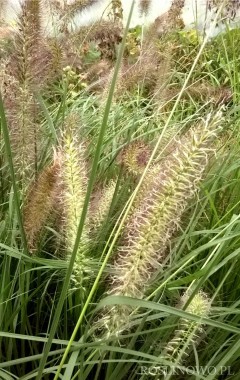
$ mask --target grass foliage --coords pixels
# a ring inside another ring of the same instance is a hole
[[[80,1],[61,7],[57,1],[51,2],[55,22],[59,24],[59,34],[55,37],[46,35],[42,29],[44,1],[26,1],[22,4],[16,28],[0,35],[0,122],[0,273],[0,378],[8,380],[104,379],[108,380],[185,379],[193,380],[238,379],[240,368],[240,276],[240,211],[239,106],[240,90],[239,29],[229,30],[211,40],[193,30],[183,31],[179,12],[184,3],[175,0],[168,14],[144,31],[139,28],[129,29],[122,26],[121,1],[112,1],[108,10],[110,19],[71,32],[71,17],[95,2]],[[150,2],[141,0],[141,12],[147,13]],[[221,8],[216,15],[216,23],[222,15]]]

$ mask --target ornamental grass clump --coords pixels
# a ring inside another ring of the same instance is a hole
[[[63,251],[62,255],[68,260],[70,260],[73,250],[86,194],[87,182],[87,170],[85,160],[85,147],[83,142],[80,142],[76,131],[76,115],[72,114],[67,117],[64,131],[62,135],[61,147],[58,152],[61,161],[60,182],[61,190],[59,194],[59,201],[62,211],[62,217],[61,234],[63,237]],[[83,286],[85,258],[89,243],[89,224],[86,220],[82,234],[76,257],[72,274],[72,288],[78,288]]]
[[[210,157],[215,153],[214,144],[221,129],[220,125],[222,118],[220,111],[213,116],[208,115],[206,119],[201,121],[187,133],[174,142],[173,149],[168,158],[162,162],[151,167],[144,180],[147,185],[143,189],[143,195],[140,190],[136,198],[137,207],[133,205],[134,211],[127,220],[122,236],[122,242],[116,253],[116,257],[113,268],[115,274],[111,276],[111,284],[108,290],[108,294],[139,298],[143,298],[153,274],[161,268],[161,264],[166,258],[171,237],[176,233],[184,211],[185,211],[189,201],[196,193]],[[109,334],[117,334],[126,327],[131,309],[125,306],[115,306],[103,318],[102,323],[106,325]],[[141,201],[137,201],[139,196]]]

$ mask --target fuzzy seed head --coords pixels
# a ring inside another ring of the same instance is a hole
[[[151,2],[151,0],[140,0],[139,5],[140,13],[146,15],[147,15],[150,8]]]
[[[112,200],[116,187],[117,182],[115,180],[111,180],[106,186],[101,189],[96,191],[93,195],[91,203],[91,226],[94,231],[95,231],[101,227],[101,226],[108,214]]]
[[[175,334],[171,341],[168,343],[165,350],[166,356],[169,360],[181,362],[183,357],[187,355],[189,348],[193,343],[196,344],[199,338],[199,335],[202,335],[203,331],[201,320],[209,315],[211,307],[211,302],[207,295],[203,292],[199,291],[194,297],[186,309],[186,311],[192,314],[196,315],[200,317],[200,321],[190,321],[186,319],[181,318],[179,322],[179,329],[175,331]],[[186,302],[189,298],[190,294],[187,291],[181,298],[179,307],[181,308]]]
[[[207,295],[203,291],[199,291],[194,297],[191,301],[186,310],[188,312],[203,318],[208,316],[207,315],[209,314],[211,305],[210,300]],[[187,293],[184,293],[182,297],[181,296],[180,306],[185,304],[189,298],[190,295],[189,292],[185,292]]]
[[[64,240],[64,248],[67,260],[69,261],[74,247],[86,194],[87,180],[87,173],[85,161],[85,149],[84,144],[80,142],[76,131],[74,128],[77,122],[76,115],[72,114],[67,119],[68,125],[62,135],[62,142],[61,147],[58,153],[61,158],[61,167],[60,176],[61,190],[59,198],[59,202],[61,206],[63,216],[62,221],[62,233]],[[77,253],[72,275],[72,282],[74,285],[74,289],[80,287],[84,276],[84,264],[85,256],[89,242],[89,223],[86,221]]]
[[[127,173],[135,175],[135,176],[141,174],[145,168],[150,157],[150,149],[148,145],[146,143],[142,142],[133,142],[123,149],[118,158],[118,161],[127,172]]]
[[[36,253],[37,244],[41,236],[42,231],[48,220],[50,215],[54,210],[54,206],[56,206],[57,200],[57,196],[59,189],[59,178],[58,176],[60,167],[59,166],[59,162],[55,161],[52,165],[45,168],[39,176],[36,182],[31,185],[27,195],[26,201],[23,209],[24,227],[27,241],[29,249],[31,253]]]

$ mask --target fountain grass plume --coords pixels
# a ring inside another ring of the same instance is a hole
[[[139,5],[139,9],[141,16],[142,14],[146,16],[147,16],[148,13],[150,8],[151,2],[151,0],[140,0]]]
[[[24,227],[29,250],[34,255],[37,251],[37,244],[39,241],[43,230],[52,212],[53,212],[57,202],[57,196],[59,189],[59,177],[60,163],[56,155],[53,164],[45,168],[40,174],[37,180],[31,185],[27,195],[25,204],[23,208],[24,223]]]
[[[118,163],[122,166],[126,173],[127,174],[131,174],[135,176],[137,176],[143,173],[145,167],[150,157],[151,151],[150,147],[145,142],[141,141],[136,141],[129,144],[121,150],[121,151],[118,157]]]
[[[95,232],[99,230],[103,224],[106,219],[108,215],[115,191],[116,191],[117,181],[112,179],[110,182],[101,189],[97,189],[93,194],[91,201],[91,205],[90,224],[92,232]]]
[[[13,76],[5,73],[4,77],[3,91],[4,103],[6,108],[6,112],[10,133],[11,144],[12,148],[17,179],[19,181],[23,199],[25,198],[29,184],[32,179],[36,175],[37,159],[39,138],[39,130],[36,123],[36,116],[38,113],[38,108],[28,85],[21,86],[18,80]]]
[[[37,176],[37,170],[40,146],[42,141],[42,134],[39,126],[40,112],[39,107],[34,95],[33,90],[42,89],[43,85],[48,81],[50,75],[48,62],[50,57],[44,41],[41,35],[41,0],[27,0],[21,3],[20,13],[16,25],[16,31],[12,39],[12,48],[6,61],[4,71],[1,71],[0,75],[3,79],[2,83],[3,95],[13,151],[16,173],[24,199],[30,181]]]
[[[184,23],[181,16],[181,13],[184,6],[185,0],[173,0],[169,10],[161,15],[157,17],[153,24],[150,28],[151,29],[151,33],[162,36],[177,30],[179,29],[183,29],[184,27]]]
[[[111,276],[108,293],[112,295],[121,295],[136,298],[143,298],[153,274],[161,268],[161,264],[166,257],[171,237],[176,233],[183,214],[190,200],[196,193],[210,157],[215,151],[214,144],[221,129],[222,112],[218,111],[214,116],[210,114],[187,133],[174,142],[174,148],[170,157],[161,163],[151,167],[145,178],[148,187],[144,189],[144,198],[139,191],[141,201],[130,216],[125,226],[122,236],[122,241],[116,253],[116,257],[113,268],[115,274]],[[121,330],[126,328],[131,308],[119,306],[111,308],[101,321],[107,328],[109,334],[118,334]]]
[[[65,121],[65,129],[62,134],[61,148],[60,148],[58,153],[61,158],[61,169],[60,173],[61,191],[59,197],[59,203],[61,204],[62,214],[63,215],[61,228],[62,232],[64,248],[64,255],[69,261],[73,250],[78,229],[79,222],[81,217],[84,200],[86,195],[87,181],[87,171],[85,159],[85,148],[84,143],[79,141],[76,127],[77,127],[78,120],[75,114],[70,114]],[[72,274],[72,289],[81,287],[84,279],[84,264],[89,243],[89,224],[87,220],[83,232]]]
[[[207,295],[207,294],[199,290],[194,296],[185,311],[189,313],[193,314],[199,317],[199,321],[191,321],[182,317],[179,321],[179,327],[175,332],[173,337],[168,343],[164,351],[163,355],[167,359],[179,365],[186,356],[187,355],[191,345],[196,344],[200,336],[204,333],[203,324],[200,319],[208,317],[211,309],[211,301]],[[188,290],[182,296],[178,307],[182,309],[188,300],[191,294]]]
[[[64,3],[60,3],[59,1],[55,0],[51,1],[52,4],[51,4],[55,12],[62,18],[66,18],[69,20],[73,17],[78,13],[82,12],[84,9],[89,7],[98,1],[99,0],[76,0],[72,2],[68,2],[64,1]]]

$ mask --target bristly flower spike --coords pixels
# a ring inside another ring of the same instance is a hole
[[[62,143],[59,152],[61,159],[61,169],[60,173],[61,189],[59,198],[59,202],[61,205],[63,215],[62,222],[62,234],[64,242],[65,259],[69,260],[73,251],[74,246],[86,194],[87,184],[87,172],[85,158],[85,148],[84,143],[80,142],[78,136],[76,126],[78,121],[75,114],[70,114],[65,121],[66,127],[62,135]],[[89,224],[87,219],[85,224],[78,250],[72,274],[72,289],[83,287],[84,273],[84,263],[86,260],[86,253],[89,243]]]
[[[191,345],[196,344],[199,339],[200,335],[204,333],[202,319],[207,317],[209,315],[211,308],[211,301],[205,293],[199,290],[194,296],[187,307],[185,311],[199,317],[199,321],[191,321],[182,317],[179,322],[179,328],[175,332],[174,336],[165,348],[163,356],[167,359],[173,361],[179,365],[183,359],[187,355]],[[180,301],[179,308],[183,308],[183,307],[189,299],[191,294],[188,291],[183,294]]]
[[[37,180],[30,186],[23,209],[24,225],[27,241],[30,253],[35,254],[37,250],[37,244],[40,239],[42,231],[55,207],[57,203],[57,198],[59,190],[59,180],[60,162],[55,154],[54,164],[46,167],[40,174]]]

